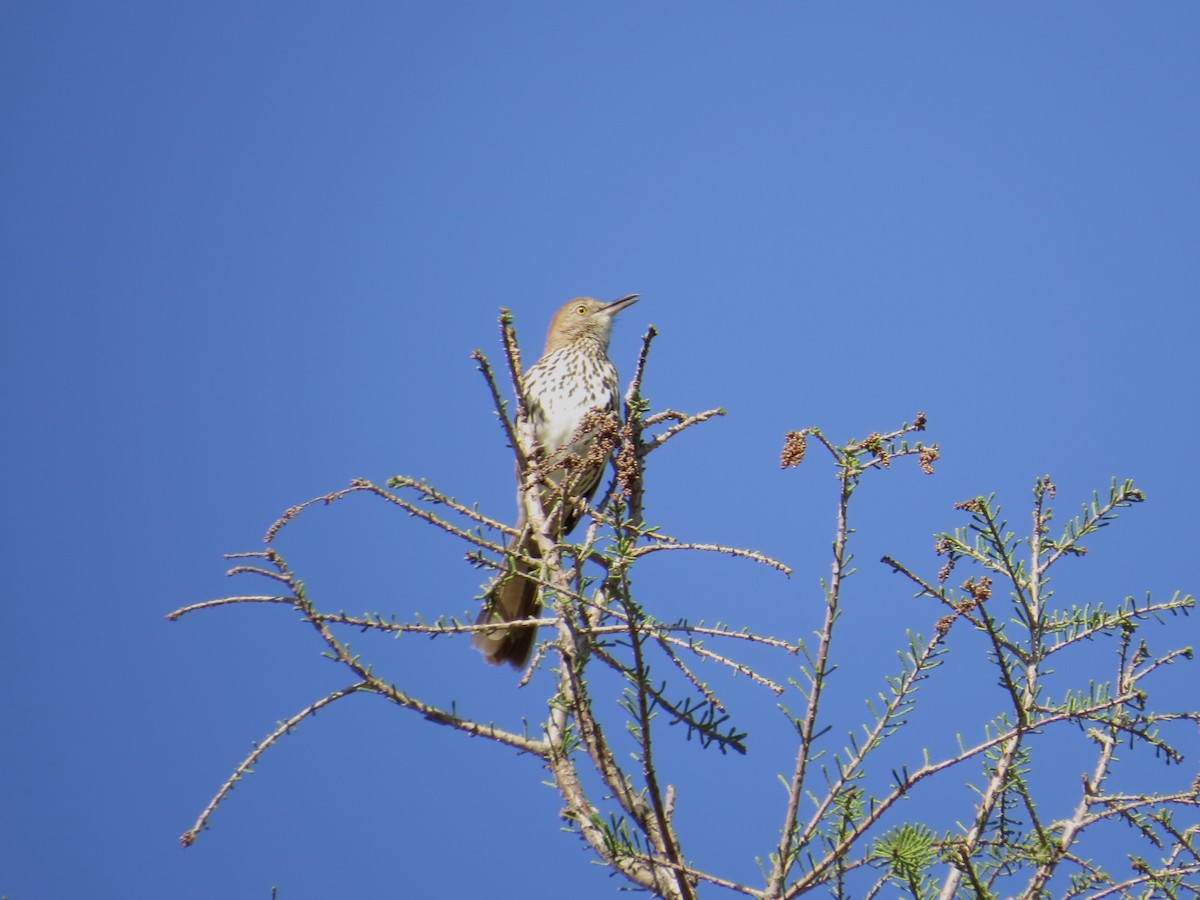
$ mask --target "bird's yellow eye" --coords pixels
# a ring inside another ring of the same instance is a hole
[[[587,312],[587,307],[584,305],[580,305],[576,308],[576,312],[581,315],[586,314]]]

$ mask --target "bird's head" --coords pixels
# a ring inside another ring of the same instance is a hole
[[[615,315],[638,300],[639,294],[631,294],[611,302],[605,302],[587,297],[573,299],[560,308],[552,320],[547,335],[546,354],[582,338],[597,342],[603,351],[607,349]]]

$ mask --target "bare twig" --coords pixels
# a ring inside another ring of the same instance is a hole
[[[321,709],[347,696],[367,688],[366,683],[360,682],[342,689],[332,692],[283,722],[260,743],[255,748],[236,768],[202,812],[193,826],[181,836],[180,841],[183,846],[190,846],[201,831],[207,827],[208,820],[238,781],[251,771],[253,766],[265,751],[285,735],[290,733],[301,721],[313,715]]]

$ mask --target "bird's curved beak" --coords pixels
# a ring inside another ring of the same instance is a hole
[[[613,316],[625,308],[637,302],[640,296],[639,294],[630,294],[609,303],[603,309],[608,315]]]

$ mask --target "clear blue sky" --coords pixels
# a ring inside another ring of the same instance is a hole
[[[617,887],[556,821],[559,804],[536,766],[363,697],[337,705],[274,750],[188,851],[176,841],[239,759],[279,721],[346,681],[288,609],[232,607],[168,624],[162,615],[180,605],[262,586],[225,580],[222,553],[258,548],[263,530],[286,507],[362,476],[419,475],[503,518],[512,515],[511,461],[468,353],[495,350],[497,308],[512,307],[529,354],[537,352],[550,313],[572,295],[644,295],[619,321],[612,355],[627,375],[646,324],[660,328],[646,387],[656,406],[730,411],[651,461],[649,515],[673,535],[760,547],[797,567],[791,580],[721,560],[646,569],[643,598],[659,615],[719,619],[795,636],[815,627],[833,520],[834,480],[816,464],[781,474],[777,456],[785,430],[817,424],[837,439],[892,427],[924,408],[945,457],[933,479],[902,469],[867,484],[848,623],[861,666],[846,665],[839,686],[855,719],[907,625],[927,632],[934,616],[874,562],[885,551],[932,572],[931,533],[961,523],[954,501],[997,490],[1020,528],[1035,475],[1054,474],[1064,515],[1114,475],[1138,478],[1151,500],[1100,537],[1059,589],[1080,601],[1196,589],[1197,295],[1200,272],[1200,7],[1189,4],[788,3],[367,3],[5,3],[0,9],[0,207],[3,496],[0,790],[0,891],[15,900],[87,897],[258,898],[448,896],[611,898]],[[452,543],[367,501],[349,501],[294,522],[279,544],[329,608],[466,615],[481,578]],[[781,816],[776,776],[791,760],[771,724],[745,758],[723,760],[677,741],[682,777],[698,779],[690,816],[694,851],[723,853],[725,875],[750,878]],[[498,723],[540,722],[546,675],[522,692],[460,641],[370,643],[390,677]],[[1198,622],[1188,619],[1167,636],[1194,643]]]

